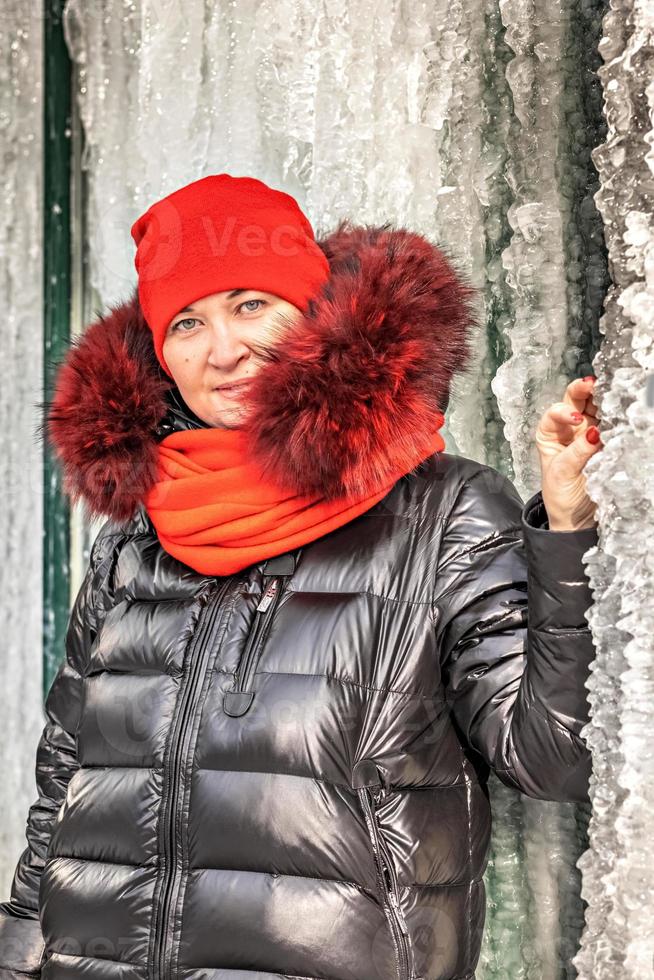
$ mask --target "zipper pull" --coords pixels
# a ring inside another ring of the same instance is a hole
[[[383,786],[378,787],[371,791],[373,801],[375,806],[379,806],[383,801],[385,794],[385,790]]]
[[[276,593],[278,584],[278,580],[274,579],[267,588],[262,598],[256,608],[256,612],[265,612],[271,603]]]

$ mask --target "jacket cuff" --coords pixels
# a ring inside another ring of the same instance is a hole
[[[530,580],[529,593],[529,610],[530,626],[539,629],[552,627],[575,629],[589,627],[584,615],[592,604],[593,596],[582,560],[582,555],[598,543],[598,527],[593,527],[570,531],[550,531],[541,491],[537,491],[522,507],[521,522]]]

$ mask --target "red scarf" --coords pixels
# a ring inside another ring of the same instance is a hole
[[[372,494],[355,499],[341,499],[329,502],[320,497],[302,497],[285,492],[263,479],[255,465],[248,460],[246,430],[209,427],[173,432],[159,443],[160,477],[146,496],[144,503],[162,546],[168,553],[202,574],[221,576],[232,574],[260,561],[286,552],[323,536],[349,522],[381,500],[407,469],[392,474]],[[445,444],[438,430],[443,424],[445,416],[435,412],[433,434],[415,467],[431,453],[443,451]]]

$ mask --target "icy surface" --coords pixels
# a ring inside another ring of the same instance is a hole
[[[644,2],[613,2],[605,20],[600,49],[605,65],[600,69],[609,126],[606,141],[592,154],[603,184],[595,199],[603,217],[613,281],[600,325],[605,338],[596,362],[605,448],[587,467],[589,493],[598,503],[602,531],[601,550],[591,554],[587,569],[597,598],[588,616],[598,650],[589,686],[593,717],[583,732],[594,752],[593,811],[589,829],[591,846],[578,862],[583,874],[583,896],[589,904],[581,949],[574,961],[582,980],[637,980],[654,976],[654,862],[652,844],[654,797],[654,640],[653,542],[654,538],[654,192],[654,5]]]
[[[0,138],[2,205],[0,212],[0,291],[3,311],[0,350],[0,417],[1,421],[0,482],[4,502],[0,510],[0,595],[0,634],[3,639],[0,661],[0,714],[3,732],[0,741],[1,806],[0,811],[0,901],[7,900],[16,860],[25,846],[25,818],[36,793],[34,774],[35,749],[43,723],[42,698],[42,648],[41,575],[42,483],[41,447],[34,434],[39,417],[38,404],[42,397],[42,200],[41,175],[42,134],[41,101],[42,22],[40,3],[4,0],[0,22]]]
[[[447,449],[491,464],[510,476],[525,499],[540,486],[533,434],[539,416],[574,377],[596,373],[605,450],[592,462],[589,484],[600,506],[603,539],[588,563],[598,600],[589,615],[600,653],[591,681],[594,717],[587,733],[597,753],[590,849],[586,854],[589,808],[525,800],[491,780],[495,824],[488,882],[488,920],[478,980],[567,980],[579,974],[588,980],[651,976],[651,871],[645,822],[652,805],[651,565],[652,482],[651,413],[644,400],[645,375],[652,370],[652,80],[652,3],[616,2],[602,24],[608,5],[600,0],[429,0],[328,0],[319,6],[304,0],[192,0],[124,0],[122,4],[68,0],[65,11],[66,42],[80,74],[76,82],[86,141],[89,292],[99,308],[127,296],[135,281],[130,225],[154,200],[207,173],[251,174],[295,195],[321,235],[347,215],[360,222],[392,222],[423,232],[440,245],[480,292],[480,329],[471,370],[454,385],[446,430]],[[595,199],[606,222],[614,282],[599,326],[608,281],[602,225]],[[602,81],[610,115],[607,138],[596,71],[605,59]],[[584,916],[579,868],[583,868],[588,928],[577,954]],[[605,183],[600,194],[590,153],[607,141],[593,157]]]

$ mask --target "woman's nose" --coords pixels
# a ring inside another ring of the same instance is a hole
[[[209,362],[214,366],[223,370],[227,370],[245,355],[249,354],[249,350],[235,324],[223,323],[214,325],[210,335],[210,341]]]

